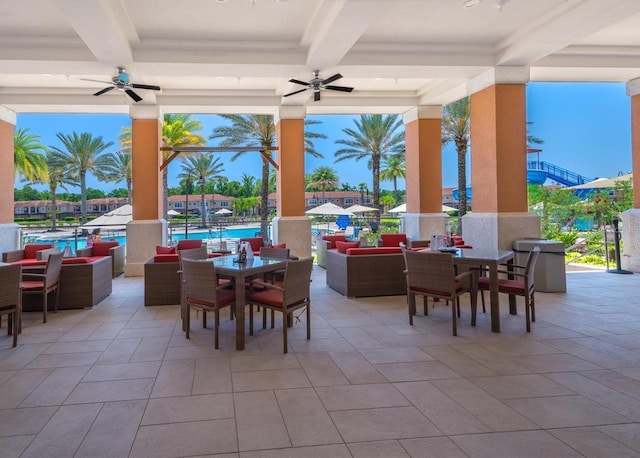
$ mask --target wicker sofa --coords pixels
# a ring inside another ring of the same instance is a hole
[[[121,245],[116,241],[109,241],[105,242],[95,242],[92,247],[88,247],[77,250],[77,256],[80,257],[106,256],[110,256],[112,260],[112,269],[111,276],[114,278],[124,273],[125,257],[125,245]]]
[[[367,247],[365,248],[349,248],[343,253],[337,250],[326,250],[326,281],[328,286],[338,292],[348,297],[398,295],[406,294],[405,265],[401,247]]]

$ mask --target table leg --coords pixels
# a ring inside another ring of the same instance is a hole
[[[509,294],[509,306],[510,314],[515,315],[517,315],[516,296],[512,294]],[[507,262],[507,268],[509,272],[513,272],[513,259],[512,259]],[[508,279],[513,280],[515,277],[512,275],[508,275]]]
[[[238,276],[236,279],[236,308],[235,312],[236,330],[236,350],[240,351],[244,350],[245,344],[245,288],[244,286],[245,282],[244,276]]]
[[[492,331],[497,333],[500,332],[500,316],[499,303],[498,280],[497,263],[489,263],[490,296],[491,322]]]

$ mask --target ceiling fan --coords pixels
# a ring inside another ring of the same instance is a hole
[[[311,81],[307,82],[295,79],[290,79],[289,82],[305,86],[307,86],[303,89],[297,90],[284,95],[286,97],[300,93],[309,89],[312,89],[314,93],[314,101],[320,101],[320,90],[325,89],[346,92],[352,92],[354,88],[351,87],[330,85],[331,83],[343,77],[340,73],[338,73],[324,80],[319,77],[319,71],[317,70],[313,72],[314,77]]]
[[[161,90],[160,86],[131,83],[129,77],[128,73],[124,67],[117,67],[118,75],[113,77],[111,82],[91,79],[81,78],[82,80],[89,81],[98,82],[111,85],[93,94],[95,96],[99,96],[108,92],[114,89],[117,89],[123,91],[137,103],[143,99],[131,88],[151,90]]]

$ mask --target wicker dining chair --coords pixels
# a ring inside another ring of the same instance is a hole
[[[498,273],[504,274],[515,277],[519,279],[498,278],[498,288],[499,292],[524,297],[525,301],[525,310],[526,328],[527,332],[531,332],[531,321],[535,322],[535,278],[534,278],[536,262],[540,252],[540,247],[536,246],[529,252],[526,265],[524,266],[514,264],[509,267],[516,270],[512,270],[498,269]],[[485,301],[484,296],[484,290],[490,290],[489,278],[485,276],[481,276],[478,280],[478,287],[481,293],[482,304],[484,308]]]
[[[185,331],[187,340],[190,334],[190,311],[191,307],[203,310],[203,315],[205,311],[213,311],[215,315],[214,334],[214,345],[217,350],[219,347],[219,336],[218,336],[220,308],[234,304],[236,296],[234,289],[230,289],[231,283],[218,284],[215,269],[213,262],[183,258],[182,261],[182,274],[184,293],[184,299],[186,307],[185,314],[185,320],[186,324]],[[206,328],[206,320],[203,320],[203,328]]]
[[[301,308],[306,307],[307,340],[310,340],[310,290],[311,274],[313,266],[313,258],[309,257],[298,260],[289,260],[286,267],[284,279],[281,285],[270,283],[260,279],[256,279],[251,282],[262,290],[250,293],[247,299],[250,315],[249,319],[250,335],[253,335],[253,305],[257,305],[283,314],[283,343],[284,353],[288,353],[287,331],[288,323],[292,321],[292,312]],[[266,329],[266,315],[263,313],[263,329]]]
[[[59,294],[60,274],[64,252],[51,253],[47,258],[47,262],[43,273],[39,273],[27,271],[22,271],[22,287],[23,295],[41,295],[43,307],[43,323],[47,323],[48,295],[53,292],[55,293],[54,312],[57,312],[59,299]]]
[[[11,264],[0,267],[0,316],[8,314],[7,335],[13,335],[13,347],[17,347],[17,337],[21,330],[21,314],[22,310],[21,303],[21,267],[17,264]]]
[[[457,308],[459,311],[459,298],[462,294],[471,293],[471,324],[475,327],[477,303],[477,272],[472,270],[456,275],[452,255],[448,253],[421,251],[411,251],[404,248],[403,252],[405,260],[409,317],[410,325],[413,325],[413,316],[416,312],[416,296],[423,296],[425,303],[425,314],[428,316],[427,297],[444,300],[451,303],[453,336],[457,335]]]
[[[203,260],[207,259],[207,248],[201,246],[197,248],[185,249],[178,251],[179,268],[178,273],[180,280],[180,295],[181,315],[183,331],[186,331],[186,323],[185,319],[186,303],[184,299],[184,290],[182,276],[182,260],[186,259]],[[203,318],[204,326],[206,326],[206,312],[203,312]]]

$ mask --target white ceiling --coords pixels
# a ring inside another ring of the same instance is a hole
[[[110,81],[119,65],[128,68],[132,82],[162,86],[162,92],[138,90],[145,104],[159,104],[165,112],[214,113],[218,112],[271,113],[280,105],[305,105],[308,113],[403,112],[414,106],[448,103],[469,93],[469,81],[477,80],[496,67],[521,67],[516,74],[529,74],[532,81],[628,81],[640,76],[640,0],[483,0],[474,8],[463,8],[464,0],[4,0],[0,1],[0,105],[16,112],[128,112],[132,101],[118,90],[96,97],[91,94],[107,86],[80,78]],[[320,102],[314,102],[311,90],[284,99],[282,95],[303,87],[287,82],[291,78],[309,81],[317,68],[324,79],[339,71],[344,77],[332,84],[355,87],[352,94],[325,90]]]

